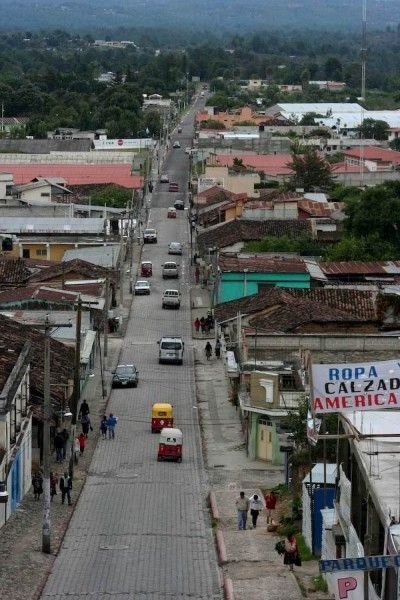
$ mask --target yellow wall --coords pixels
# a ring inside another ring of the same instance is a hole
[[[21,241],[14,244],[13,250],[9,254],[10,256],[23,257],[23,250],[30,250],[30,258],[37,260],[46,260],[61,261],[66,250],[73,249],[85,246],[85,244],[80,245],[75,243],[65,243],[59,244],[55,243],[48,246],[45,242],[39,243],[25,242]],[[46,251],[44,255],[37,254],[37,250]]]

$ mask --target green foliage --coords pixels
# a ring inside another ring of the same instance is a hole
[[[389,143],[390,148],[396,151],[400,151],[400,138],[396,138],[390,142]]]
[[[224,123],[214,119],[207,119],[209,120],[201,121],[200,126],[201,129],[208,129],[221,130],[225,129],[225,127]]]
[[[302,236],[298,238],[293,239],[287,236],[283,236],[278,238],[266,238],[260,241],[249,242],[245,244],[244,251],[258,253],[267,252],[285,252],[296,253],[305,256],[320,256],[324,254],[324,248],[316,241],[306,236]]]
[[[298,549],[299,554],[301,558],[304,562],[310,561],[314,559],[314,557],[311,551],[307,545],[305,540],[302,534],[298,533],[296,536],[296,538]]]
[[[312,112],[304,114],[300,122],[299,121],[299,125],[308,126],[312,126],[316,125],[316,121],[318,118],[322,118],[322,115],[318,114],[314,112]]]
[[[320,157],[314,149],[304,151],[303,155],[292,154],[292,161],[290,165],[294,173],[289,182],[293,188],[302,188],[307,192],[317,190],[327,190],[334,186],[329,163],[324,158]]]
[[[317,576],[312,578],[312,584],[314,588],[315,591],[328,592],[328,586],[325,580],[321,574]]]
[[[126,208],[127,204],[131,199],[132,195],[132,191],[126,188],[121,187],[117,185],[110,185],[99,191],[93,192],[91,195],[91,203],[94,205],[99,205],[118,208]]]
[[[332,261],[363,261],[386,260],[394,260],[398,259],[399,251],[391,242],[381,239],[378,234],[374,233],[364,237],[347,236],[336,244],[330,246],[325,255],[325,260]]]
[[[363,122],[358,128],[359,133],[363,138],[370,139],[383,140],[387,140],[388,136],[388,131],[389,127],[388,123],[382,120],[375,120],[370,118],[366,118]]]

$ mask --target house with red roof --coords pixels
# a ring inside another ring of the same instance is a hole
[[[345,165],[358,167],[363,166],[368,172],[385,171],[392,171],[398,169],[400,162],[400,152],[385,148],[374,146],[366,146],[349,149],[344,152]]]
[[[137,175],[132,175],[131,165],[127,163],[97,164],[81,164],[59,163],[55,164],[45,163],[40,163],[36,164],[30,163],[9,163],[3,162],[0,166],[1,171],[8,173],[13,175],[14,185],[24,185],[37,180],[61,178],[65,181],[67,186],[103,185],[112,184],[118,185],[130,189],[141,189],[143,186],[143,178]]]

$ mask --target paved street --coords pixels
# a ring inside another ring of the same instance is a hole
[[[152,292],[150,297],[140,296],[134,299],[120,362],[135,362],[140,372],[139,388],[113,391],[108,409],[119,417],[115,440],[99,440],[87,480],[60,553],[41,598],[77,600],[88,596],[100,600],[112,597],[116,600],[129,598],[148,600],[185,599],[202,600],[220,598],[219,582],[206,499],[208,488],[202,454],[194,385],[194,364],[189,299],[188,228],[187,211],[178,211],[176,220],[166,219],[167,207],[174,202],[177,195],[168,192],[168,184],[155,189],[148,225],[158,228],[158,245],[144,245],[143,258],[153,260]],[[158,436],[150,433],[150,408],[154,401],[165,401],[174,404],[176,424],[184,433],[184,456],[182,464],[157,461]],[[179,286],[183,296],[180,311],[169,311],[161,309],[161,294],[164,289],[176,286],[161,279],[161,264],[168,258],[167,247],[169,241],[185,242],[185,257],[177,257],[181,270]],[[189,142],[192,130],[190,122],[184,126],[182,149],[171,151],[162,170],[169,173],[171,181],[179,182],[179,197],[184,197],[187,189],[188,158],[183,149]],[[159,365],[157,340],[164,334],[183,335],[185,342],[184,366]]]

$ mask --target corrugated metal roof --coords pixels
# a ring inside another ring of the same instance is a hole
[[[67,250],[63,255],[62,262],[67,262],[76,259],[82,260],[88,263],[107,268],[111,267],[115,268],[118,263],[120,251],[120,244],[111,244],[113,245],[90,247]]]
[[[70,233],[91,233],[98,234],[103,232],[104,228],[104,219],[100,218],[64,218],[56,217],[52,218],[40,217],[5,217],[0,215],[0,232],[12,233],[19,234],[23,233],[27,234],[34,233],[60,233],[65,234]]]
[[[326,275],[376,275],[374,274],[381,275],[389,272],[384,268],[388,263],[381,261],[362,262],[360,261],[349,261],[345,262],[330,262],[320,263],[321,269]],[[400,268],[400,261],[393,261],[393,265]]]
[[[270,273],[278,272],[285,273],[307,273],[308,271],[302,259],[294,259],[276,258],[257,256],[233,256],[221,255],[218,262],[219,267],[222,272],[227,272],[231,271],[238,272],[243,272],[246,268],[249,272]]]

